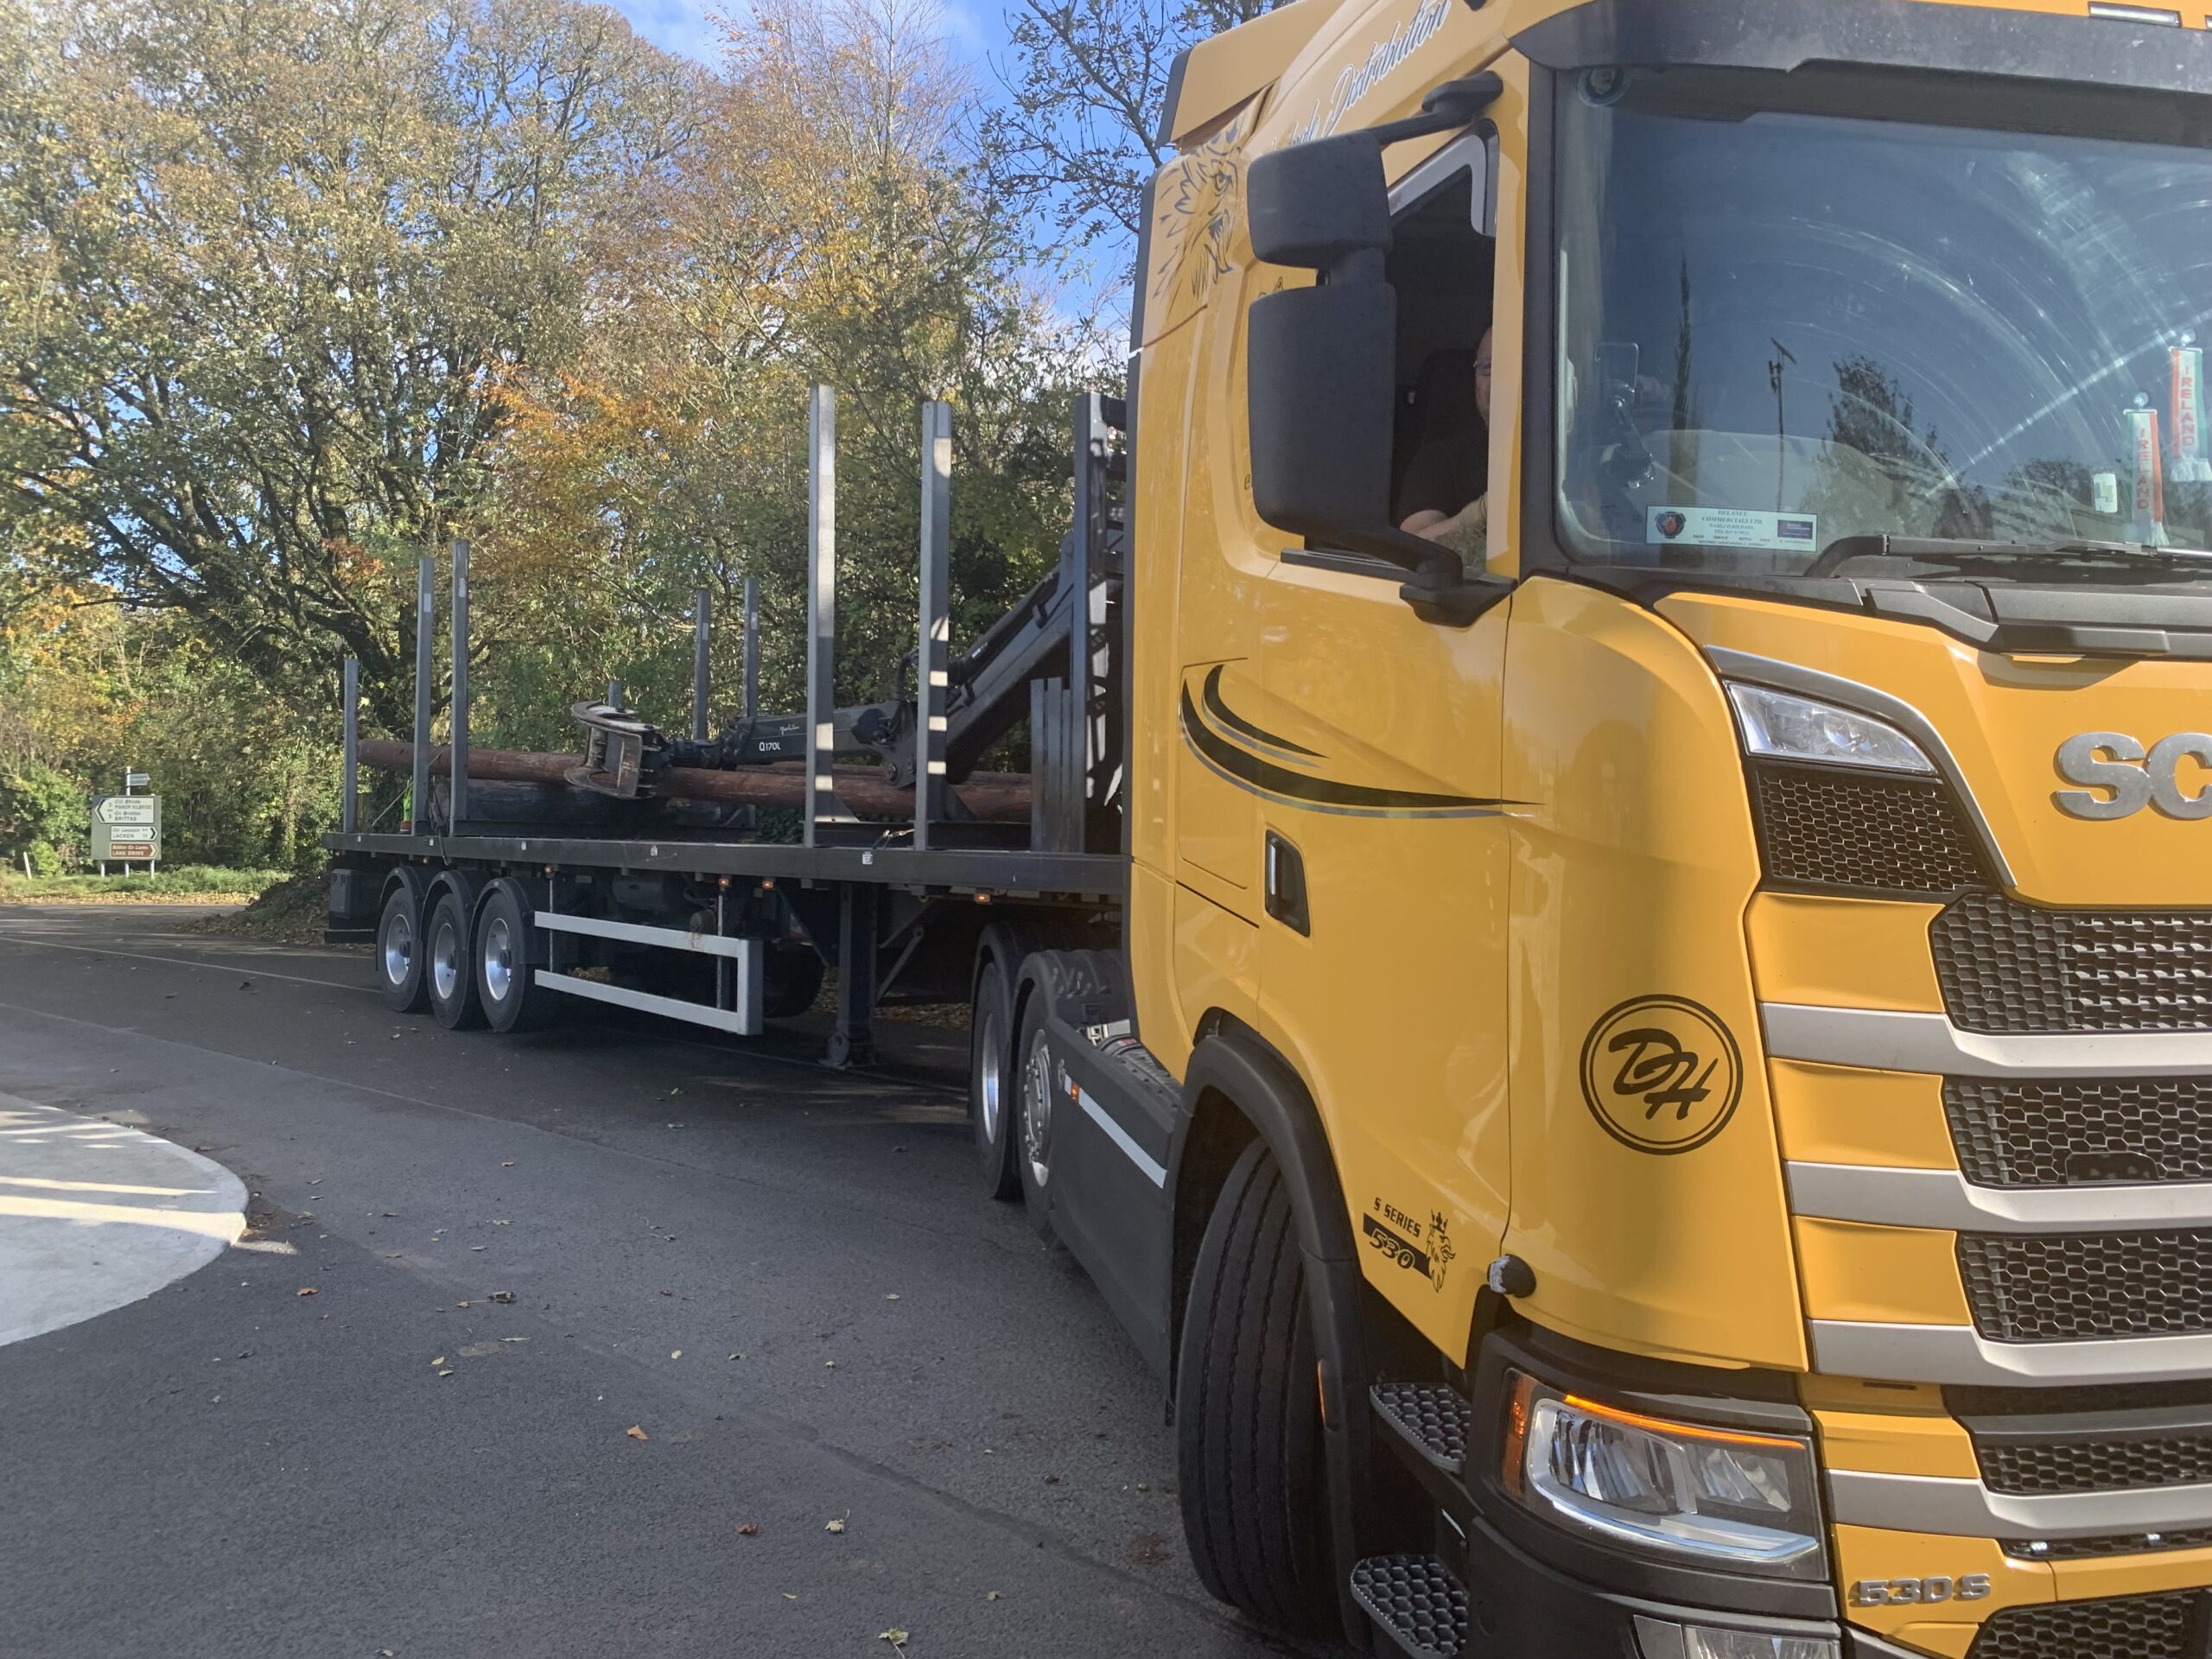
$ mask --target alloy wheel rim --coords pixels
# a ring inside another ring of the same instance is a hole
[[[460,982],[460,955],[457,929],[448,921],[439,927],[435,936],[432,954],[432,969],[436,992],[441,999],[451,1001]]]
[[[1020,1116],[1022,1149],[1035,1186],[1041,1191],[1049,1184],[1051,1124],[1052,1107],[1049,1072],[1049,1047],[1040,1031],[1031,1045],[1025,1068]]]
[[[504,1002],[508,997],[513,981],[512,946],[508,924],[504,917],[494,917],[487,928],[485,954],[485,977],[487,990],[494,1001]]]
[[[396,987],[405,982],[411,968],[415,941],[411,919],[402,912],[390,917],[387,924],[383,950],[383,965],[389,982]]]
[[[999,1135],[1002,1106],[1002,1041],[997,1012],[994,1009],[987,1013],[980,1037],[980,1062],[978,1092],[982,1135],[987,1143],[995,1143]]]

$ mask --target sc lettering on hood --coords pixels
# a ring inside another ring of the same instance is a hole
[[[2052,799],[2062,812],[2084,820],[2106,821],[2126,818],[2149,806],[2164,817],[2186,822],[2212,817],[2212,734],[2181,733],[2163,738],[2149,747],[2128,734],[2089,731],[2068,739],[2056,751],[2055,766],[2063,780],[2083,787],[2056,791]],[[2186,785],[2181,772],[2184,762],[2193,763]]]

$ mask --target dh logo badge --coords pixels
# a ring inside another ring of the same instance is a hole
[[[1586,1103],[1609,1135],[1637,1150],[1663,1155],[1689,1151],[1711,1141],[1730,1121],[1741,1093],[1740,1052],[1732,1036],[1711,1012],[1685,998],[1650,995],[1622,1003],[1600,1018],[1586,1039],[1581,1056],[1581,1083]]]

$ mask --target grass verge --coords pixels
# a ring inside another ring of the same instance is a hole
[[[282,872],[195,865],[163,868],[150,876],[142,871],[128,874],[82,874],[29,877],[0,870],[0,904],[102,904],[162,902],[237,903],[251,899],[284,879]]]

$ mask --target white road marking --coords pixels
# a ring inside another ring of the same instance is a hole
[[[130,960],[177,965],[213,971],[242,974],[248,976],[353,991],[374,991],[374,987],[284,974],[265,969],[247,962],[209,962],[125,951],[106,947],[95,947],[16,935],[0,934],[0,940],[40,948],[61,950]]]
[[[247,1192],[238,1178],[221,1166],[157,1136],[0,1094],[0,1346],[61,1328],[137,1300],[214,1260],[245,1231]]]

